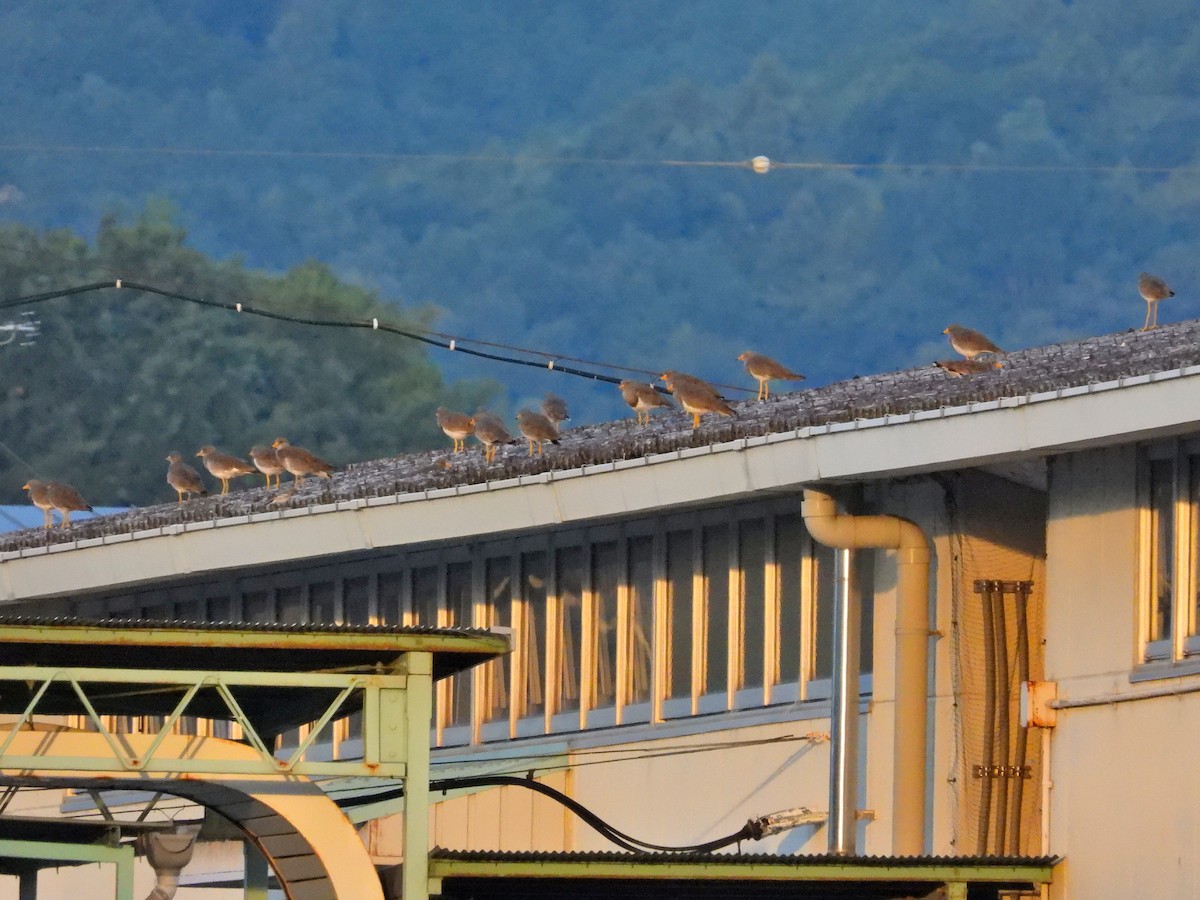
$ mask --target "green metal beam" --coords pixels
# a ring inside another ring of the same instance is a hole
[[[725,861],[549,860],[472,860],[433,858],[430,862],[430,878],[478,877],[501,878],[676,879],[852,882],[857,881],[896,881],[952,883],[1016,883],[1049,884],[1052,879],[1053,865],[1010,863],[992,865],[957,865],[953,863],[906,865],[839,863],[806,863],[786,858],[779,861]]]
[[[133,900],[133,886],[134,848],[128,845],[116,847],[88,844],[0,839],[0,858],[35,860],[47,868],[60,864],[75,863],[110,863],[116,866],[115,900]]]
[[[406,633],[382,629],[376,632],[360,631],[303,630],[302,626],[284,630],[268,628],[246,629],[170,627],[138,628],[101,627],[82,625],[24,625],[0,623],[0,642],[132,646],[216,647],[238,649],[272,648],[336,650],[389,650],[398,655],[406,652],[461,653],[503,655],[510,650],[508,637],[500,634],[452,634]]]

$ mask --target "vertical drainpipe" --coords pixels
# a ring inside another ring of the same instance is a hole
[[[823,491],[805,488],[802,512],[807,530],[816,542],[830,547],[851,549],[876,548],[897,550],[897,592],[895,630],[895,680],[892,854],[899,856],[921,855],[925,852],[927,685],[929,625],[928,614],[930,550],[923,531],[912,522],[893,516],[866,516],[838,515],[835,499]]]
[[[833,674],[830,751],[830,794],[828,848],[831,854],[850,856],[856,855],[857,811],[858,732],[860,685],[861,608],[854,571],[854,552],[848,548],[838,548],[835,553],[833,629]]]

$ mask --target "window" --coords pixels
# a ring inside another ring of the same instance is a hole
[[[690,530],[675,530],[668,533],[666,543],[667,594],[666,592],[669,650],[665,662],[667,669],[665,679],[668,699],[690,699],[692,692],[694,551],[694,532]],[[686,708],[690,712],[690,702]]]
[[[542,551],[521,554],[521,590],[518,611],[519,612],[521,640],[516,642],[521,655],[518,661],[518,688],[516,694],[518,718],[544,714],[545,709],[543,692],[544,688],[543,658],[546,644],[547,586],[547,554]]]
[[[190,604],[213,621],[407,624],[431,628],[508,628],[512,636],[513,653],[437,683],[434,741],[447,746],[751,708],[827,697],[831,641],[832,551],[814,544],[805,529],[796,497],[782,498],[491,539],[455,546],[421,547],[371,558],[357,557],[166,590],[159,588],[96,600],[102,613],[127,610],[179,617]],[[1200,450],[1195,465],[1182,470],[1166,455],[1147,469],[1147,514],[1155,525],[1146,553],[1157,554],[1146,628],[1157,647],[1178,621],[1200,621],[1199,544],[1172,550],[1180,534],[1194,534],[1177,520],[1200,504]],[[864,613],[864,672],[870,669],[870,554],[861,554]],[[355,720],[347,718],[331,729],[335,743],[355,736]],[[1180,579],[1175,560],[1184,558],[1189,569]]]
[[[1200,442],[1190,441],[1156,445],[1143,449],[1138,464],[1138,482],[1140,525],[1139,631],[1140,663],[1177,662],[1188,656],[1200,656]]]
[[[583,629],[583,548],[578,546],[559,548],[555,553],[556,611],[556,642],[557,657],[555,669],[556,710],[570,713],[580,710],[580,691],[581,653]],[[578,716],[569,724],[578,727]]]

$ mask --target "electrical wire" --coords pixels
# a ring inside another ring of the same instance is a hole
[[[563,373],[596,381],[619,385],[621,378],[586,369],[558,364],[561,359],[576,360],[544,351],[490,344],[474,339],[399,327],[382,321],[377,317],[366,320],[325,319],[292,315],[262,308],[240,302],[227,302],[193,296],[133,281],[118,278],[112,281],[95,282],[0,301],[0,311],[17,307],[34,305],[52,300],[110,289],[127,289],[160,296],[172,300],[295,324],[317,327],[376,330],[393,334],[443,349],[493,361]],[[513,351],[542,357],[546,362],[479,350],[462,344],[475,344],[483,346],[504,347]],[[611,369],[651,374],[651,370],[636,369],[594,362],[590,364]],[[749,388],[713,383],[716,387],[749,392]]]
[[[755,160],[704,160],[505,154],[406,153],[377,151],[214,148],[179,146],[140,147],[96,145],[1,143],[0,153],[23,154],[81,154],[286,159],[345,160],[392,162],[455,162],[514,165],[647,168],[651,167],[743,169],[763,174],[780,170],[803,171],[849,171],[1028,174],[1200,174],[1200,165],[1172,166],[1116,164],[1069,164],[1065,163],[1025,164],[990,163],[829,161],[817,160],[791,162],[767,160],[765,166]]]
[[[614,827],[577,801],[558,790],[529,778],[504,775],[490,775],[430,780],[430,793],[477,787],[517,786],[526,788],[556,801],[578,816],[600,834],[624,849],[633,852],[696,853],[709,853],[754,836],[753,822],[749,822],[735,833],[704,843],[685,846],[660,845],[638,839]],[[399,799],[405,795],[403,786],[383,792],[347,798],[338,798],[333,801],[342,809]]]

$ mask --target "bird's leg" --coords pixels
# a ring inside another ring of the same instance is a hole
[[[769,380],[764,380],[761,384],[762,391],[762,395],[761,399],[765,401],[765,400],[769,398]]]
[[[225,478],[222,478],[222,492],[221,490],[222,495],[227,494],[229,489],[229,480]]]
[[[181,505],[184,499],[183,494],[185,493],[181,490],[177,489],[178,500],[176,502]]]
[[[1145,321],[1142,330],[1143,332],[1149,330],[1151,327],[1150,323],[1151,319],[1151,313],[1154,307],[1153,302],[1147,301],[1147,312]]]
[[[528,439],[528,454],[531,458],[534,454],[534,443],[535,443],[533,439]]]
[[[62,510],[61,513],[62,519],[61,526],[65,528],[70,528],[70,520],[69,518],[70,514],[70,510]]]
[[[693,413],[693,428],[695,429],[699,427],[700,421],[700,413]]]
[[[52,526],[52,514],[51,510],[47,508],[43,510],[44,516],[44,529],[50,529]]]
[[[537,443],[538,449],[538,454],[539,456],[543,455],[544,445],[540,439]]]

